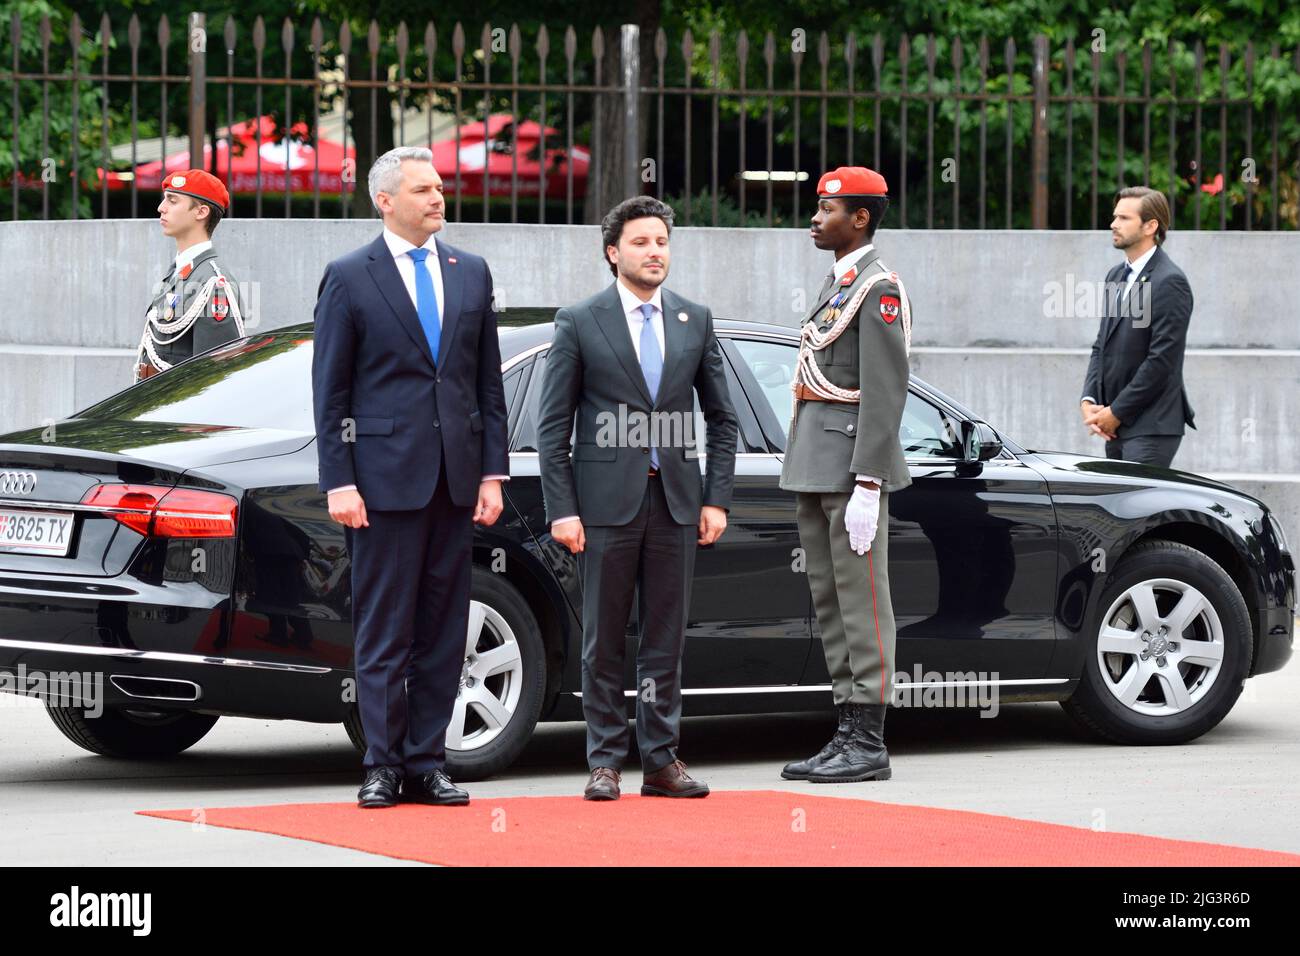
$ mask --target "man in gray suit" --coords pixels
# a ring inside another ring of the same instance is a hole
[[[599,294],[557,312],[539,408],[538,445],[546,513],[554,539],[582,558],[583,600],[582,694],[590,775],[583,797],[594,800],[616,800],[629,741],[623,681],[626,631],[634,590],[639,594],[636,708],[637,738],[643,771],[642,796],[701,797],[709,793],[707,785],[690,777],[677,754],[681,708],[680,672],[696,547],[711,545],[723,533],[732,493],[737,429],[710,310],[661,287],[668,274],[672,208],[651,197],[635,197],[617,205],[602,221],[603,254],[617,280]],[[697,391],[707,427],[707,468],[701,480],[692,393]],[[576,440],[569,453],[576,410]]]
[[[797,517],[808,577],[839,721],[833,738],[814,756],[785,765],[781,777],[818,782],[846,782],[889,779],[891,771],[882,728],[892,693],[896,635],[889,588],[888,543],[889,496],[912,483],[898,435],[908,390],[911,310],[901,279],[883,264],[872,240],[888,203],[885,178],[866,167],[841,167],[821,177],[811,233],[817,248],[834,252],[835,263],[804,323],[793,388],[796,398],[779,487],[796,492]]]
[[[1106,456],[1169,468],[1184,435],[1184,423],[1195,428],[1193,412],[1183,382],[1183,359],[1194,298],[1187,277],[1163,249],[1171,214],[1164,193],[1138,185],[1118,192],[1112,223],[1113,247],[1124,250],[1126,259],[1107,274],[1103,299],[1103,317],[1088,365],[1081,404],[1083,422],[1090,432],[1106,439]]]

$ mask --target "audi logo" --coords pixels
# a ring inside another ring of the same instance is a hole
[[[0,494],[7,495],[29,495],[34,491],[37,480],[37,475],[31,472],[3,471],[0,475]]]

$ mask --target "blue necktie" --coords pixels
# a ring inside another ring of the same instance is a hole
[[[640,341],[640,364],[652,398],[656,398],[663,367],[663,358],[652,322],[654,310],[652,304],[646,303],[639,306],[644,318]],[[653,446],[650,453],[651,463],[654,468],[659,469],[659,460],[657,450]]]
[[[440,333],[439,308],[434,284],[426,262],[430,250],[426,248],[414,248],[407,253],[415,263],[415,282],[417,311],[436,365],[439,357]]]

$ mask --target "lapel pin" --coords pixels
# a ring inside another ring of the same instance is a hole
[[[448,263],[451,264],[456,264],[458,260],[454,257],[448,257]]]
[[[688,321],[688,315],[684,310],[678,313],[677,317],[680,322],[684,322]]]

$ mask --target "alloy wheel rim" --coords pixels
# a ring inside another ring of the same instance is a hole
[[[1157,578],[1136,582],[1115,600],[1103,616],[1096,646],[1100,673],[1107,690],[1126,708],[1144,716],[1170,716],[1184,712],[1205,697],[1222,672],[1225,645],[1221,620],[1211,601],[1199,590],[1186,582],[1168,578]]]
[[[463,667],[446,739],[446,748],[461,753],[480,749],[496,739],[510,722],[518,707],[523,685],[523,664],[520,646],[513,630],[498,611],[479,601],[471,601],[470,605]]]

